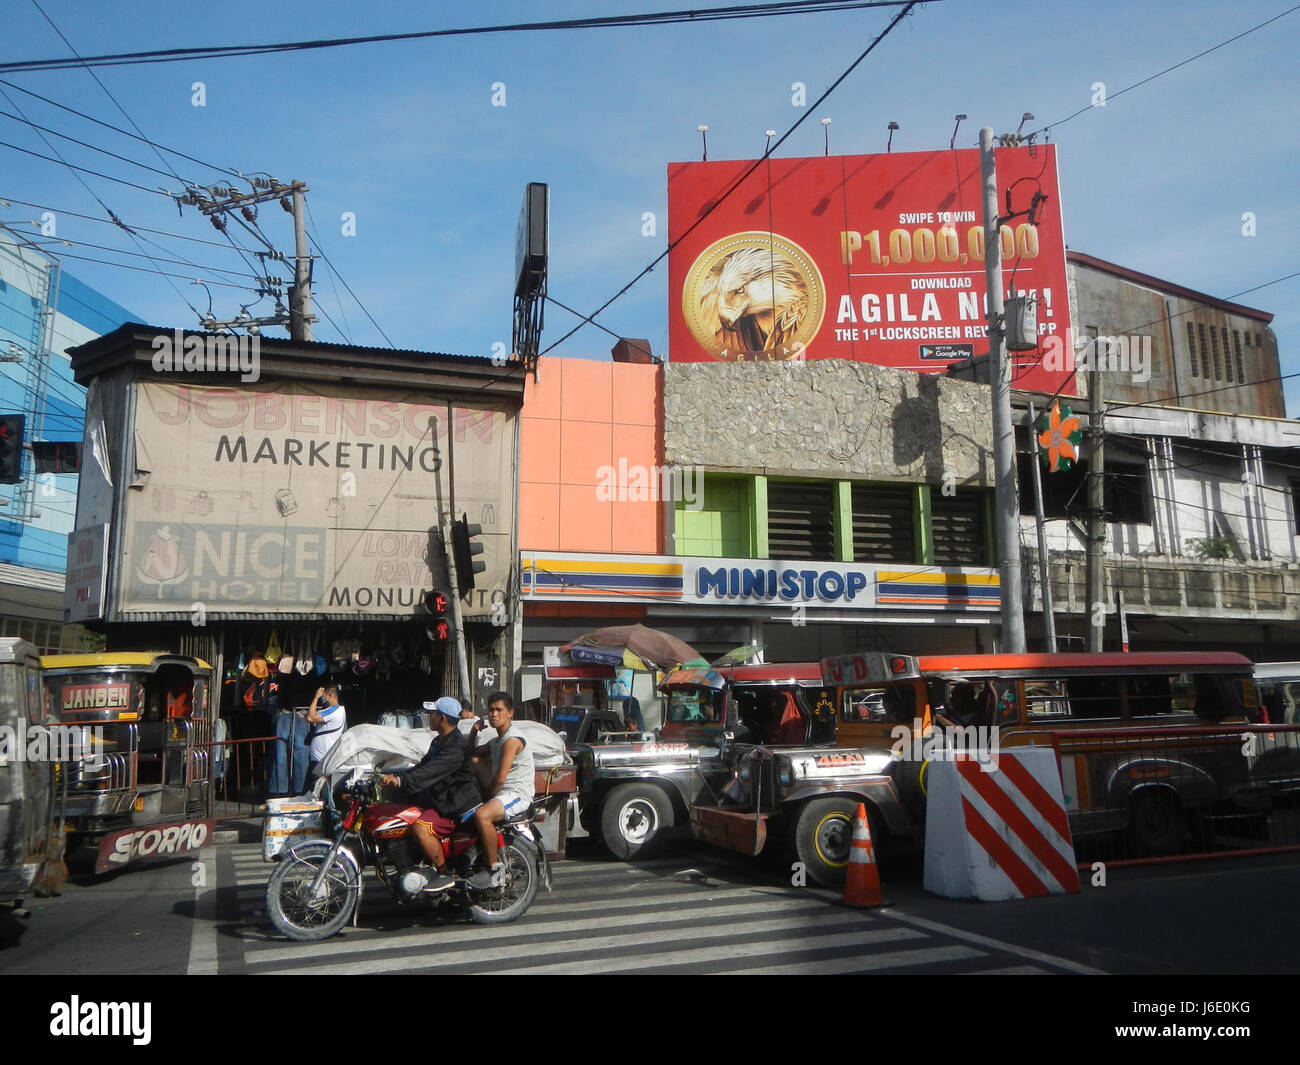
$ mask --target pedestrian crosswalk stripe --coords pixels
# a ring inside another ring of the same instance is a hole
[[[793,962],[783,962],[761,967],[711,970],[717,974],[751,975],[821,975],[844,974],[955,961],[984,956],[982,952],[963,945],[948,945],[872,954],[866,954]]]
[[[898,941],[889,929],[875,928],[819,937],[814,941],[799,937],[758,942],[734,941],[714,946],[682,949],[664,964],[647,966],[628,954],[616,957],[555,963],[542,962],[532,965],[513,967],[494,967],[493,971],[511,975],[537,975],[575,973],[598,973],[662,971],[700,962],[717,962],[719,971],[737,967],[727,964],[746,958],[780,957],[783,953],[797,952],[803,955],[825,953],[829,956],[824,962],[800,962],[801,971],[824,971],[816,965],[828,966],[853,964],[854,970],[895,967],[928,961],[978,956],[980,952],[961,946],[930,948],[914,951],[889,952],[879,955],[861,954],[848,958],[834,958],[829,952],[843,948],[859,948]]]
[[[587,972],[593,965],[627,969],[632,956],[674,960],[681,955],[672,947],[684,939],[680,928],[649,930],[644,928],[596,937],[581,936],[556,942],[539,943],[529,939],[521,942],[517,931],[511,943],[499,943],[479,952],[448,951],[445,957],[431,957],[428,952],[408,959],[403,971],[443,967],[483,966],[498,970],[505,962],[572,953],[573,958],[549,962],[548,971]],[[813,949],[827,942],[839,945],[848,938],[861,945],[925,938],[923,933],[899,927],[863,931],[861,917],[856,914],[819,915],[814,935],[803,934],[796,942],[806,949]],[[766,952],[767,943],[751,938],[764,931],[794,932],[789,916],[747,922],[731,929],[713,927],[715,945],[694,948],[686,953],[730,950],[734,945],[733,937],[739,932],[747,937],[746,946]],[[367,960],[352,958],[332,964],[317,963],[297,969],[278,970],[286,975],[345,975],[392,970],[395,961],[389,952]],[[649,952],[636,949],[666,944],[667,951]],[[602,959],[594,957],[596,951],[617,950],[616,954]],[[430,947],[437,944],[436,936],[430,938]],[[837,928],[846,934],[835,935]]]
[[[373,949],[391,951],[412,948],[423,950],[436,949],[444,945],[486,943],[501,939],[527,938],[539,942],[543,936],[576,934],[588,931],[600,935],[604,930],[629,928],[629,921],[638,921],[637,927],[646,930],[673,922],[673,936],[683,936],[724,918],[742,919],[756,914],[750,901],[729,906],[717,906],[703,901],[698,906],[681,907],[667,915],[666,919],[650,923],[641,918],[627,916],[583,917],[547,923],[532,921],[532,910],[516,924],[492,927],[451,925],[421,929],[417,932],[397,935],[366,929],[350,931],[346,937],[313,944],[285,944],[280,940],[271,941],[276,945],[247,951],[249,964],[351,953]],[[823,914],[826,906],[809,901],[786,909],[778,920],[786,924],[794,919]],[[742,927],[747,930],[752,926],[746,921]],[[863,921],[863,915],[853,914],[859,921]]]

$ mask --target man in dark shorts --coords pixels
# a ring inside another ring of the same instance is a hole
[[[445,856],[438,837],[451,833],[453,820],[478,803],[479,797],[472,764],[467,760],[467,740],[457,727],[462,709],[460,703],[452,697],[442,697],[432,704],[425,704],[426,709],[432,710],[432,727],[436,734],[425,757],[413,768],[394,774],[385,774],[381,779],[384,786],[399,787],[411,796],[413,802],[424,808],[414,825],[413,834],[435,870],[432,876],[424,875],[424,884],[415,886],[416,891],[444,891],[454,886],[455,880],[445,873]]]

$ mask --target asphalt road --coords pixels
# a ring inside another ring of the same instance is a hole
[[[449,974],[508,971],[540,975],[578,973],[973,973],[1282,974],[1300,969],[1300,922],[1291,919],[1300,890],[1300,855],[1108,869],[1105,887],[1086,882],[1081,895],[994,904],[946,900],[925,893],[916,867],[897,869],[886,879],[886,908],[864,911],[845,908],[834,894],[814,887],[792,888],[785,870],[684,841],[648,865],[619,864],[586,841],[571,843],[572,859],[556,865],[555,892],[541,896],[518,925],[481,929],[456,916],[398,907],[376,890],[365,897],[358,927],[320,944],[294,944],[277,936],[261,914],[269,869],[256,844],[219,844],[206,849],[200,862],[180,861],[66,884],[62,897],[33,901],[29,920],[0,919],[0,974],[334,974],[426,971]]]

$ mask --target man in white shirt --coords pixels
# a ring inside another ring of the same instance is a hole
[[[319,766],[341,737],[347,726],[345,708],[339,704],[339,694],[336,686],[319,688],[305,718],[313,727],[309,748],[312,775],[319,776]]]

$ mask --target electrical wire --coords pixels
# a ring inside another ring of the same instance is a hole
[[[132,139],[143,142],[150,143],[147,138],[114,125],[56,101],[10,81],[0,79],[0,84],[39,100],[49,105]],[[176,156],[198,164],[207,168],[236,178],[244,179],[239,172],[192,156],[173,148],[155,144],[156,147]]]
[[[39,241],[33,240],[33,244],[39,246],[55,244],[72,245],[102,250],[135,257],[155,258],[144,253],[132,252],[120,248],[60,237]],[[174,259],[158,257],[156,261],[192,266],[199,272],[232,274],[236,276],[251,276],[256,280],[261,278],[258,274],[249,275],[245,271],[209,266],[201,266],[185,259]]]
[[[1128,86],[1114,93],[1108,93],[1105,98],[1107,103],[1128,92],[1195,61],[1268,26],[1300,9],[1298,4],[1246,30],[1211,47]],[[1044,126],[1030,135],[1049,134],[1052,130],[1095,108],[1091,103],[1063,119]]]
[[[52,206],[24,201],[0,194],[0,202],[18,205],[51,212],[120,228],[127,223],[119,222]],[[167,237],[173,239],[199,243],[225,251],[230,249],[228,245],[213,241],[132,224],[127,227],[138,233],[149,233]],[[250,249],[242,249],[251,253]]]
[[[574,328],[544,349],[538,355],[545,355],[575,334],[616,301],[647,275],[692,233],[740,187],[820,106],[849,76],[916,6],[916,2],[909,2],[832,83],[773,144],[769,144],[763,156],[751,163],[731,185],[708,205],[685,230],[631,280]]]
[[[349,293],[367,318],[392,349],[397,347],[380,326],[323,250],[318,239],[313,232],[313,240],[322,258],[333,272],[340,282]],[[307,212],[310,214],[310,207]]]
[[[338,294],[336,279],[336,274],[332,265],[328,265],[331,286],[340,315],[343,319],[346,330],[339,332],[351,345],[353,341],[345,309]],[[316,228],[309,201],[304,196],[304,202],[307,208],[307,220],[309,224],[308,232],[316,251],[320,254],[320,242],[316,235]],[[326,313],[327,320],[330,317]]]
[[[55,158],[0,140],[0,147],[8,148],[46,161],[58,163],[72,170],[108,180],[137,190],[171,199],[171,194],[161,189],[145,187],[133,182],[87,168],[72,164],[61,158]]]
[[[488,34],[635,27],[709,22],[789,15],[903,6],[906,0],[788,0],[778,3],[758,4],[526,23],[519,23],[343,38],[260,44],[161,49],[85,57],[75,62],[66,59],[26,60],[0,63],[0,72],[64,69],[80,66],[113,66],[259,55],[398,41]]]

